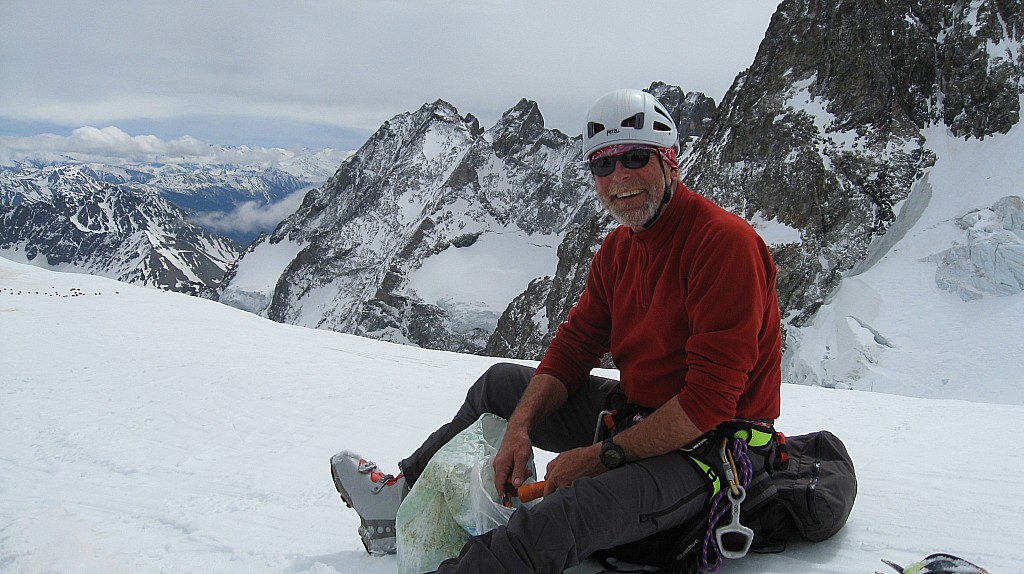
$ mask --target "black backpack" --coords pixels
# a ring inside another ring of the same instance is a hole
[[[762,553],[782,551],[793,536],[816,542],[827,539],[844,527],[852,510],[857,492],[857,482],[853,462],[841,440],[829,431],[822,430],[811,434],[789,437],[777,433],[775,448],[763,472],[756,473],[747,489],[747,496],[742,506],[741,523],[755,531],[750,551]],[[645,539],[594,555],[610,571],[618,570],[606,559],[615,558],[637,564],[646,564],[658,567],[666,574],[694,574],[699,572],[708,520],[706,510],[699,520],[665,530]]]
[[[852,510],[857,494],[857,481],[853,462],[843,442],[829,431],[822,430],[811,434],[792,437],[778,436],[778,454],[770,470],[770,485],[763,504],[751,507],[747,526],[755,530],[755,547],[762,552],[784,549],[786,543],[795,533],[806,540],[814,542],[826,540],[844,527]]]

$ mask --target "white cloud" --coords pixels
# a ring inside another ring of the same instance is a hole
[[[89,126],[74,130],[66,142],[68,149],[84,152],[103,153],[113,151],[122,155],[185,156],[204,156],[209,154],[212,146],[189,136],[182,137],[171,141],[164,141],[152,135],[131,136],[119,128],[111,126],[100,129]]]
[[[45,160],[50,156],[57,155],[81,161],[123,165],[127,163],[161,163],[174,164],[197,163],[221,163],[245,166],[274,167],[291,172],[289,161],[296,157],[297,151],[280,148],[250,147],[228,147],[207,143],[189,135],[165,141],[153,135],[131,135],[119,128],[112,126],[101,128],[87,126],[73,130],[70,136],[47,134],[23,137],[0,136],[0,165],[35,159]],[[322,161],[325,165],[337,166],[349,152],[324,149]],[[299,173],[305,175],[310,166],[302,166]]]
[[[273,204],[263,205],[256,201],[245,202],[239,205],[231,212],[210,212],[198,213],[191,218],[194,223],[222,234],[250,234],[260,231],[273,228],[285,218],[292,214],[297,210],[309,189],[296,192]]]
[[[73,130],[70,136],[47,134],[24,137],[0,137],[0,159],[14,159],[29,155],[47,153],[78,156],[82,158],[122,159],[132,161],[151,161],[157,157],[185,158],[208,157],[216,153],[217,148],[187,135],[167,142],[152,135],[131,136],[117,127],[98,128],[87,126]]]

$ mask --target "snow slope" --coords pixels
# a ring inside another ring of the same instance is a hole
[[[12,573],[61,572],[265,572],[379,574],[396,572],[396,559],[367,557],[356,535],[357,517],[337,497],[328,474],[328,458],[342,447],[359,451],[391,469],[454,411],[468,386],[494,359],[432,351],[277,323],[207,300],[122,284],[100,277],[56,273],[0,259],[0,540],[0,570]],[[815,545],[795,543],[783,554],[756,556],[724,566],[722,574],[871,572],[882,567],[880,557],[906,563],[938,550],[956,552],[998,573],[1021,572],[1024,550],[1018,539],[1024,513],[1024,460],[1012,454],[1007,425],[1024,416],[1024,406],[913,398],[851,390],[785,385],[781,429],[791,435],[827,427],[844,439],[857,464],[861,491],[848,527],[831,540]],[[576,570],[594,573],[593,564]],[[997,381],[1013,381],[1012,372]]]
[[[936,162],[899,208],[897,220],[886,234],[875,241],[867,258],[849,274],[807,327],[792,332],[784,369],[790,379],[816,385],[893,393],[907,396],[957,398],[1020,405],[1024,404],[1024,385],[1019,384],[1024,357],[1020,334],[1024,319],[1024,167],[1024,126],[1018,124],[1007,133],[971,140],[953,138],[943,126],[926,129],[927,146],[936,154]]]
[[[525,235],[519,229],[510,228],[506,231],[486,230],[470,248],[449,247],[442,252],[426,259],[420,267],[409,274],[409,282],[412,288],[423,301],[446,308],[460,331],[477,327],[493,332],[501,315],[512,300],[525,291],[533,279],[551,274],[558,264],[557,248],[562,239],[560,235]],[[462,315],[468,315],[473,319],[466,324],[459,324]]]

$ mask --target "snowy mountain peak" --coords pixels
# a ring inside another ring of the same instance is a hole
[[[724,98],[719,116],[688,158],[682,172],[692,188],[750,220],[764,218],[799,230],[800,240],[777,250],[780,299],[788,324],[798,327],[808,321],[846,273],[868,254],[868,246],[892,226],[899,206],[937,158],[925,135],[929,126],[943,125],[955,136],[981,138],[1008,131],[1019,121],[1020,95],[1024,88],[1024,61],[1020,52],[1024,14],[996,1],[961,3],[894,1],[882,4],[861,0],[840,3],[812,0],[781,2],[754,61]]]
[[[544,124],[544,119],[536,102],[523,98],[514,107],[506,111],[492,128],[488,132],[493,140],[497,154],[509,150],[517,144],[520,146],[537,140],[545,133]]]
[[[92,192],[105,187],[104,183],[96,178],[86,167],[75,165],[48,166],[38,170],[25,171],[17,168],[0,167],[0,189],[3,204],[12,204],[22,202],[52,201],[56,197],[62,195],[78,195]]]
[[[535,102],[523,99],[484,133],[473,115],[460,116],[455,108],[441,99],[387,121],[324,187],[310,192],[296,214],[282,223],[268,241],[243,257],[220,299],[286,322],[358,333],[390,340],[438,348],[481,351],[507,304],[536,277],[551,273],[557,262],[555,247],[568,224],[597,211],[579,156],[579,142],[543,127],[543,118]],[[255,269],[271,267],[275,270],[258,279]]]
[[[215,166],[245,167],[256,170],[265,169],[278,169],[295,177],[325,180],[349,152],[331,149],[315,150],[215,145],[187,136],[168,141],[149,135],[129,135],[119,128],[111,126],[100,129],[89,126],[74,129],[70,136],[47,134],[25,137],[0,136],[0,166],[30,168],[73,163],[100,166],[103,171],[133,170],[141,166],[148,171],[158,168],[184,168],[190,171]]]

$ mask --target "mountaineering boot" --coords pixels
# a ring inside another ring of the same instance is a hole
[[[361,524],[358,531],[367,552],[371,554],[394,554],[396,550],[396,516],[400,504],[408,490],[408,486],[402,474],[395,476],[381,472],[375,463],[368,461],[349,451],[341,451],[331,458],[331,472],[336,487],[346,505],[355,510],[361,518]]]

